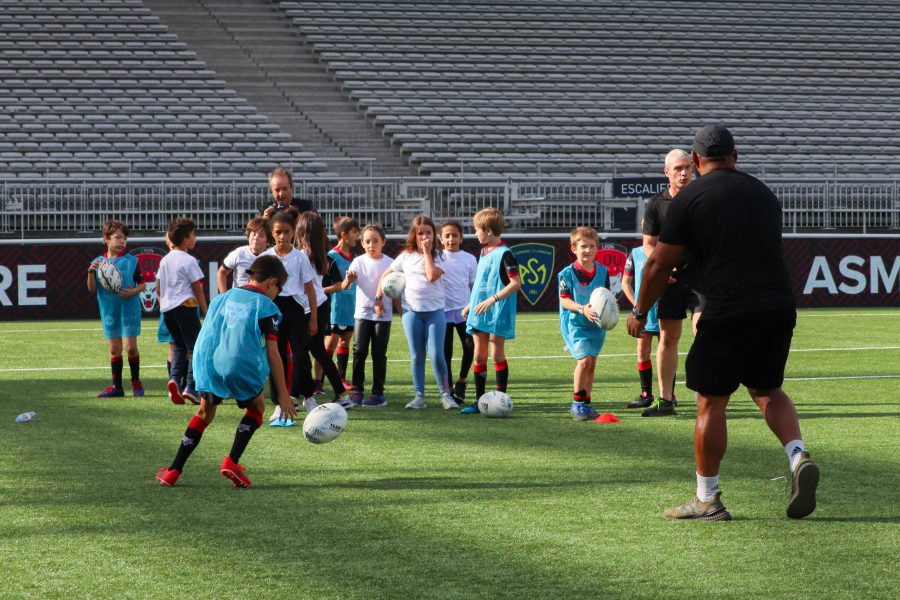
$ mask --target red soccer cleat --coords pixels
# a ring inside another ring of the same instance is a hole
[[[246,469],[243,466],[236,463],[228,456],[226,456],[221,465],[221,474],[226,477],[232,480],[234,487],[240,487],[247,488],[251,487],[251,483],[249,479],[244,473]]]
[[[166,467],[165,467],[156,472],[156,477],[160,484],[166,487],[173,487],[180,476],[180,472],[176,470],[172,470]]]
[[[184,400],[180,392],[178,384],[174,381],[169,381],[167,385],[168,395],[173,404],[184,405]]]

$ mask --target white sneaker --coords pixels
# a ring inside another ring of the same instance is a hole
[[[460,408],[459,404],[455,400],[450,393],[444,392],[441,396],[441,400],[444,410],[458,409]]]
[[[271,416],[269,420],[270,423],[278,421],[282,419],[282,411],[280,406],[276,405]]]
[[[426,404],[424,394],[416,393],[414,400],[413,400],[406,405],[406,409],[422,409],[426,408]]]
[[[314,398],[309,397],[305,399],[303,403],[306,412],[309,413],[313,411],[318,405]]]

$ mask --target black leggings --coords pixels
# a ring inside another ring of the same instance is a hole
[[[357,392],[364,392],[366,360],[371,346],[373,369],[373,376],[372,395],[383,395],[386,376],[387,358],[387,352],[390,334],[391,322],[356,319],[354,331],[352,382]]]
[[[299,399],[303,390],[301,376],[302,369],[298,361],[304,355],[307,363],[306,376],[311,379],[309,372],[308,341],[308,318],[303,308],[292,296],[276,296],[275,302],[281,312],[282,316],[278,331],[278,350],[286,374],[288,370],[289,363],[288,354],[288,344],[290,346],[294,361],[294,366],[289,387],[290,395]],[[274,391],[276,387],[272,384],[272,398],[275,399]]]
[[[466,332],[466,322],[454,323],[447,322],[444,346],[445,359],[447,366],[448,375],[452,377],[451,361],[453,353],[453,332],[456,331],[462,345],[462,355],[459,376],[459,380],[466,380],[473,361],[474,353],[474,344],[472,336]]]
[[[317,333],[308,339],[308,353],[304,353],[304,362],[298,363],[296,351],[294,355],[295,362],[294,364],[295,372],[299,365],[302,371],[303,382],[301,388],[304,397],[310,397],[314,394],[316,385],[311,373],[312,364],[309,359],[309,353],[318,362],[331,385],[336,398],[342,395],[345,391],[341,375],[332,358],[325,348],[325,337],[329,334],[330,324],[330,298],[317,307]]]

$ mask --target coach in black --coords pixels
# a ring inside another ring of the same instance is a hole
[[[707,303],[686,361],[687,387],[697,393],[697,416],[694,439],[697,480],[697,497],[683,505],[665,510],[664,516],[675,519],[726,520],[731,518],[721,501],[718,480],[720,463],[727,445],[726,408],[731,395],[743,384],[761,411],[769,427],[783,445],[790,463],[792,487],[786,515],[800,519],[815,511],[819,470],[805,450],[795,409],[790,397],[781,389],[796,316],[795,304],[781,245],[781,206],[776,196],[759,180],[735,169],[737,154],[731,133],[722,125],[707,125],[695,135],[691,158],[699,177],[672,200],[657,246],[645,265],[639,300],[627,322],[628,332],[635,337],[642,331],[644,316],[662,292],[672,269],[683,255],[689,253],[699,275]]]
[[[315,204],[312,200],[297,198],[293,197],[293,179],[292,174],[289,170],[282,168],[277,168],[269,174],[268,178],[272,197],[272,201],[261,208],[260,212],[262,216],[268,219],[272,218],[277,211],[290,207],[295,207],[300,214],[307,211],[317,212]]]

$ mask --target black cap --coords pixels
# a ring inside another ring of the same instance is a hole
[[[693,150],[700,156],[706,158],[723,158],[732,155],[735,151],[735,146],[733,137],[730,131],[722,125],[706,125],[697,131],[693,143]]]

